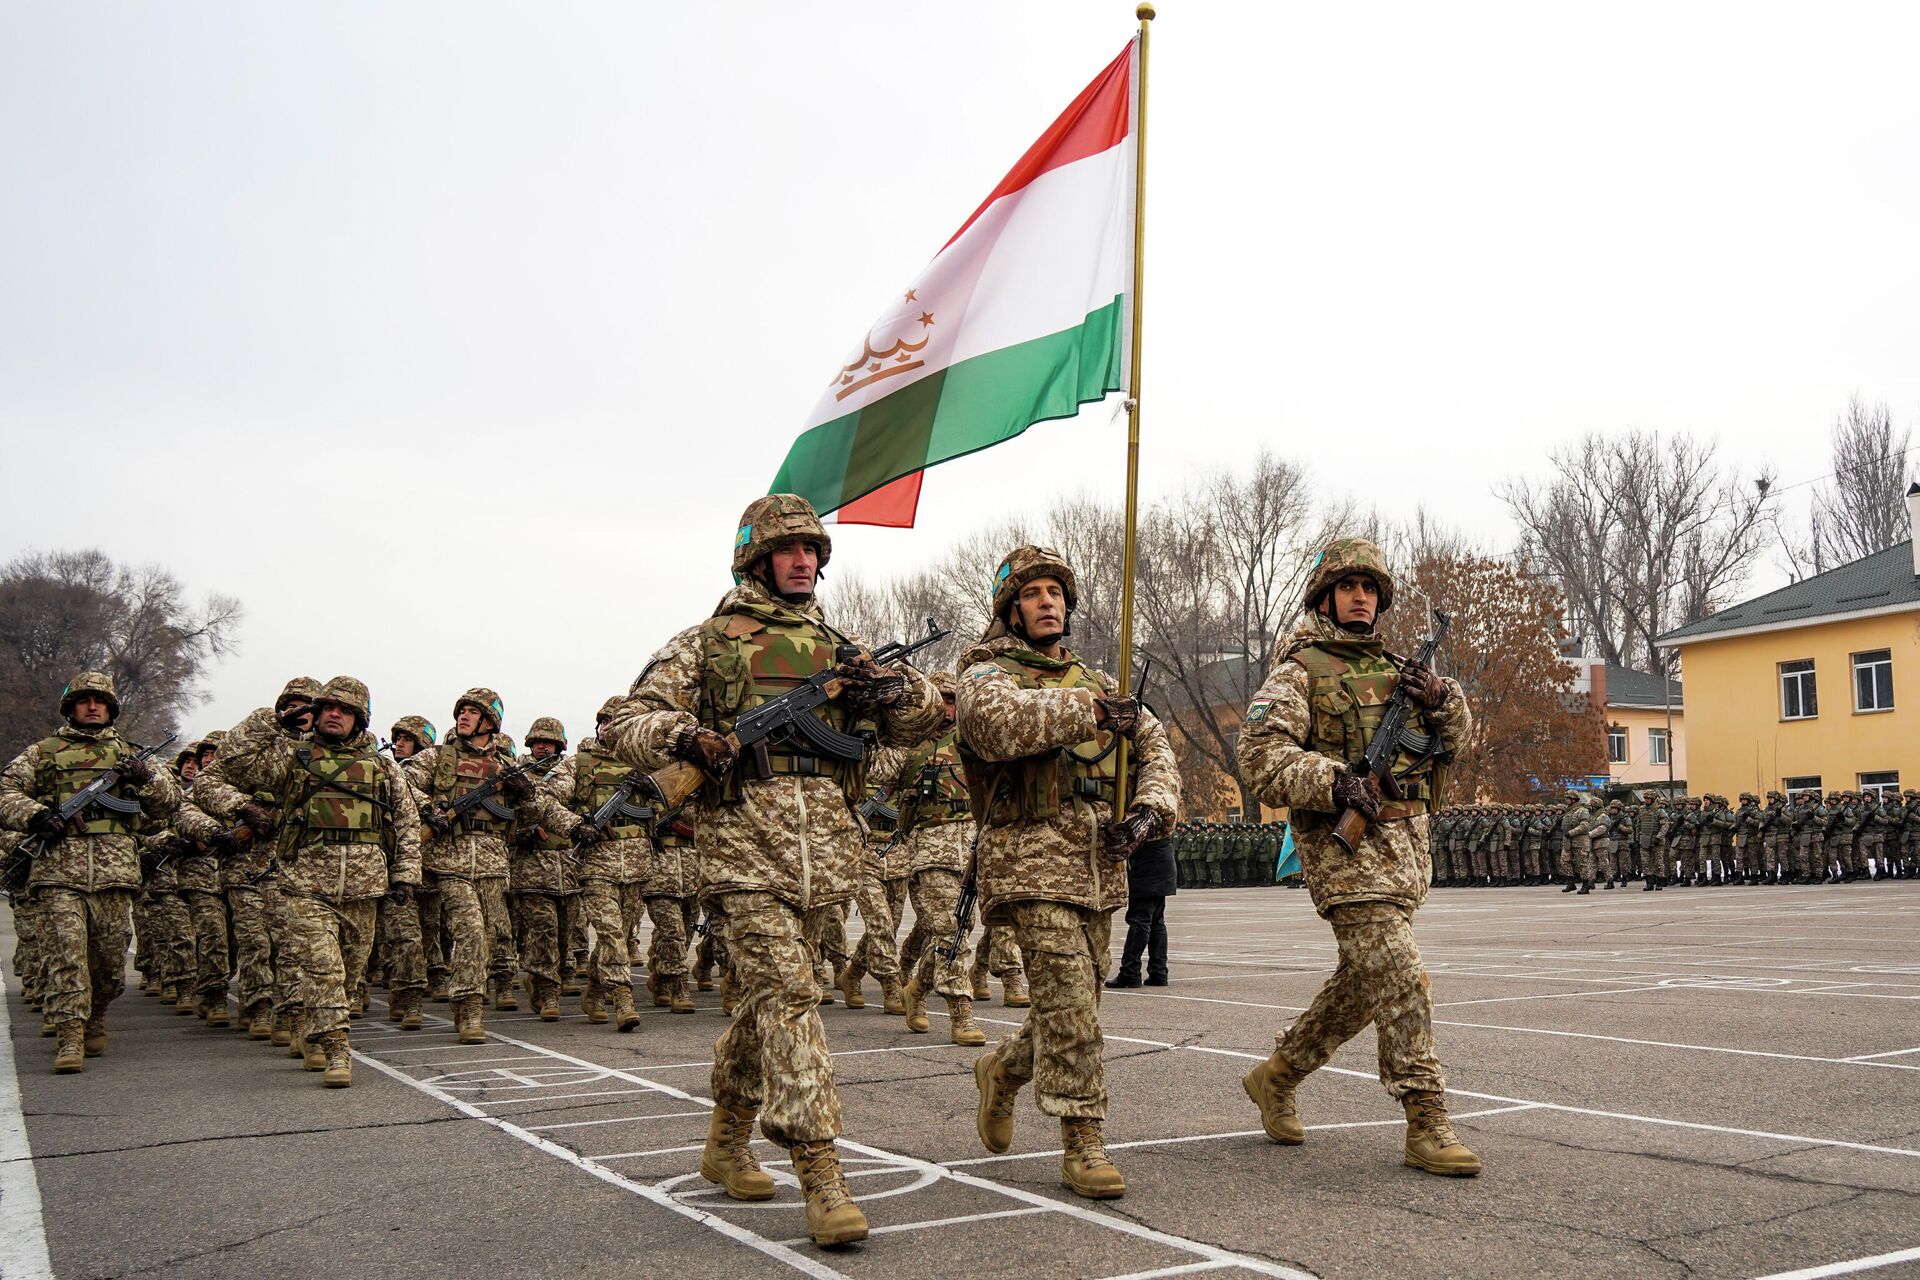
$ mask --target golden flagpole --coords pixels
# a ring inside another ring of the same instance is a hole
[[[1151,2],[1138,4],[1138,78],[1134,132],[1136,164],[1129,384],[1127,401],[1128,435],[1118,672],[1121,693],[1132,692],[1134,588],[1135,573],[1143,313],[1144,240],[1149,33],[1156,12]],[[1123,817],[1127,803],[1128,746],[1123,738],[1116,755],[1117,772],[1114,818]]]

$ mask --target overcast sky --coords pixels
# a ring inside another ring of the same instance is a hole
[[[232,723],[294,673],[359,675],[372,685],[378,724],[418,711],[444,727],[455,696],[473,682],[499,689],[514,733],[537,714],[560,714],[577,738],[666,636],[706,615],[723,590],[738,511],[766,485],[836,362],[1050,120],[1133,33],[1127,2],[794,5],[13,3],[0,9],[0,409],[6,467],[0,550],[94,545],[247,602],[242,652],[213,671],[202,729]],[[1826,472],[1826,430],[1851,393],[1889,402],[1899,426],[1920,420],[1920,10],[1910,4],[1323,5],[1165,0],[1152,47],[1143,462],[1148,497],[1267,445],[1388,510],[1423,503],[1499,547],[1512,535],[1491,483],[1540,470],[1549,447],[1589,429],[1695,430],[1791,481]],[[918,531],[838,530],[835,561],[881,575],[1062,490],[1120,491],[1124,433],[1111,403],[928,475]]]

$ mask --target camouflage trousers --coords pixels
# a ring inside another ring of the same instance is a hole
[[[972,967],[972,974],[977,979],[988,973],[1003,980],[1010,974],[1023,973],[1024,966],[1012,927],[1003,923],[987,923],[980,941],[976,947]]]
[[[12,898],[10,909],[15,938],[10,967],[21,984],[24,997],[29,1000],[37,999],[42,993],[45,973],[45,944],[42,916],[31,896],[23,893]]]
[[[1595,861],[1593,851],[1590,845],[1586,847],[1569,847],[1566,856],[1566,873],[1578,881],[1586,881],[1594,878]]]
[[[1111,913],[1056,902],[1021,901],[1002,905],[989,917],[989,925],[1009,926],[1024,960],[1032,1000],[1024,1024],[997,1044],[992,1053],[1009,1077],[1020,1082],[1033,1081],[1039,1110],[1053,1117],[1105,1119],[1108,1100],[1103,1058],[1103,1040],[1097,1016],[1101,988],[1109,958]]]
[[[696,967],[703,973],[717,967],[723,977],[731,973],[725,938],[725,920],[724,911],[717,897],[701,898],[701,904],[704,908],[707,931],[696,951],[695,959]]]
[[[134,966],[146,980],[158,980],[158,969],[153,957],[153,927],[149,918],[152,906],[152,895],[145,891],[136,894],[131,910],[131,916],[134,935]],[[17,952],[24,934],[20,933],[22,906],[27,896],[23,893],[12,901]]]
[[[629,942],[645,917],[645,904],[640,881],[615,882],[600,877],[584,881],[580,895],[587,921],[593,935],[593,948],[589,968],[591,979],[603,988],[631,986],[632,978]]]
[[[1830,835],[1826,840],[1823,855],[1823,870],[1830,870],[1837,868],[1842,871],[1851,869],[1851,861],[1853,841],[1850,835],[1836,838]]]
[[[717,1104],[760,1112],[761,1133],[783,1149],[799,1142],[833,1139],[841,1133],[841,1113],[813,976],[813,950],[807,939],[803,914],[793,905],[765,892],[734,892],[715,896],[726,920],[726,948],[740,993],[733,1022],[716,1044],[710,1089]]]
[[[154,933],[152,954],[158,965],[157,976],[163,984],[192,990],[197,971],[193,944],[194,938],[190,910],[184,898],[176,891],[169,889],[152,893],[152,902],[147,914]]]
[[[273,958],[274,948],[272,927],[266,899],[258,887],[236,884],[226,890],[234,955],[234,994],[241,1009],[245,1010],[260,1001],[273,1002],[274,976]]]
[[[423,931],[429,914],[442,917],[452,942],[448,960],[448,988],[451,999],[485,994],[488,978],[511,978],[514,970],[511,918],[507,908],[504,876],[470,880],[449,876],[435,876],[432,892],[421,897],[435,900],[430,907],[422,907]]]
[[[1325,1064],[1337,1049],[1372,1022],[1376,1029],[1380,1080],[1397,1101],[1417,1091],[1444,1092],[1445,1082],[1432,1037],[1430,982],[1414,940],[1409,909],[1386,903],[1362,903],[1333,907],[1329,918],[1337,944],[1338,966],[1307,1008],[1276,1040],[1278,1052],[1298,1073],[1308,1073]]]
[[[689,941],[697,915],[697,900],[691,896],[651,895],[644,898],[646,911],[652,925],[647,961],[648,973],[654,977],[677,977],[687,974]]]
[[[909,892],[916,915],[916,930],[924,928],[923,944],[911,971],[913,978],[923,990],[932,990],[945,997],[971,997],[971,986],[967,976],[972,963],[971,939],[967,940],[951,958],[943,961],[940,952],[951,945],[957,929],[957,911],[963,880],[959,872],[927,867],[910,877]]]
[[[907,883],[905,879],[883,880],[880,867],[867,858],[862,863],[856,904],[862,921],[862,936],[853,949],[851,964],[879,978],[891,977],[899,972],[900,962],[897,934],[900,908],[906,903]]]
[[[562,903],[567,895],[532,892],[523,892],[512,895],[521,969],[535,982],[557,986],[560,981],[562,925]]]
[[[195,890],[183,892],[193,931],[196,961],[195,992],[203,997],[226,992],[231,974],[230,938],[226,902],[220,893]]]
[[[85,1019],[103,1010],[124,991],[124,972],[131,931],[132,889],[111,889],[89,892],[44,885],[34,891],[35,910],[39,913],[45,948],[44,1015],[51,1020]]]
[[[1613,843],[1610,839],[1595,839],[1592,850],[1594,866],[1597,875],[1589,878],[1596,878],[1611,882],[1616,878],[1617,872]]]
[[[824,982],[831,982],[831,968],[844,966],[848,961],[850,952],[845,929],[846,903],[819,906],[805,913],[802,932],[814,955],[816,975]]]
[[[416,904],[419,920],[422,960],[429,986],[444,985],[449,975],[448,952],[442,899],[437,892],[425,891],[416,894]]]
[[[1761,858],[1758,865],[1763,875],[1771,879],[1788,859],[1788,841],[1785,833],[1771,828],[1763,833]],[[1792,874],[1789,867],[1788,874]]]
[[[284,894],[278,877],[269,877],[259,885],[268,910],[272,935],[273,1005],[276,1018],[285,1017],[297,1023],[301,1007],[302,994],[297,955],[287,944],[289,926],[285,916]]]
[[[427,972],[420,911],[416,902],[396,903],[383,897],[378,900],[376,927],[379,947],[384,956],[381,968],[390,994],[425,992],[427,985]]]
[[[560,906],[563,947],[560,959],[560,969],[563,977],[585,972],[589,958],[589,946],[586,917],[581,895],[575,892],[561,897]]]
[[[1533,836],[1523,842],[1519,873],[1524,877],[1538,877],[1543,874],[1542,853],[1542,843],[1539,837]]]
[[[300,1033],[309,1038],[348,1028],[350,993],[363,972],[374,943],[378,900],[368,898],[338,903],[294,893],[282,893],[282,917],[288,929],[282,945],[293,954],[300,979],[300,1000],[304,1010]]]

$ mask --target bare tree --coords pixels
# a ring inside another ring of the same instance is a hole
[[[135,740],[159,739],[174,731],[182,714],[206,701],[198,683],[211,661],[231,651],[243,610],[234,598],[212,593],[195,607],[180,580],[158,565],[119,566],[98,549],[24,554],[0,569],[0,750],[10,755],[45,732],[65,681],[82,669],[101,669],[113,676],[124,711],[118,727]]]
[[[1907,456],[1911,439],[1910,430],[1895,431],[1886,403],[1868,406],[1856,395],[1834,426],[1832,436],[1832,476],[1815,494],[1810,540],[1817,571],[1882,551],[1909,537],[1905,498],[1911,472]]]

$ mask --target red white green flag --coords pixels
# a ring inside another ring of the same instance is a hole
[[[798,492],[837,522],[912,527],[924,468],[1012,439],[1034,423],[1076,415],[1080,407],[1128,386],[1133,286],[1137,48],[1135,40],[1093,80],[1008,173],[839,366],[773,481],[772,492]]]

